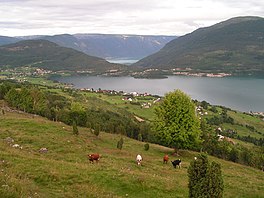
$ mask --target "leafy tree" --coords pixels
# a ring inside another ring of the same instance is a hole
[[[71,108],[70,115],[71,119],[75,119],[77,121],[77,125],[84,126],[86,126],[87,118],[87,116],[85,110],[81,104],[76,102],[74,102],[71,104]]]
[[[6,93],[5,98],[5,99],[10,106],[17,108],[19,108],[21,102],[20,93],[16,88],[12,88]]]
[[[208,109],[208,106],[211,104],[207,103],[209,102],[203,101],[202,100],[201,105],[204,109]]]
[[[217,113],[218,113],[218,111],[216,107],[214,106],[212,106],[211,109],[212,112]]]
[[[208,125],[205,119],[201,119],[201,125],[200,125],[202,133],[202,141],[203,139],[202,146],[202,151],[207,152],[207,153],[212,154],[214,151],[215,145],[218,144],[218,139],[217,135],[214,131],[210,125]]]
[[[157,132],[158,138],[161,144],[175,148],[176,150],[182,148],[197,148],[201,141],[200,136],[201,133],[200,128],[200,122],[195,112],[195,106],[190,97],[181,91],[177,90],[166,94],[164,99],[162,103],[155,109],[155,115],[156,115],[154,124],[154,128]]]
[[[37,87],[34,87],[30,89],[30,94],[32,98],[33,102],[33,112],[42,115],[45,110],[47,105],[46,102],[45,94],[38,89]]]

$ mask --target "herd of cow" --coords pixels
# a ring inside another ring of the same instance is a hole
[[[100,158],[100,155],[98,154],[92,154],[88,155],[88,158],[91,163],[95,162],[94,161],[98,162]],[[177,159],[173,161],[171,161],[171,162],[174,168],[176,168],[178,166],[180,169],[181,167],[181,159]],[[138,154],[136,157],[136,161],[137,165],[141,165],[142,164],[142,160],[143,160],[142,156]],[[166,154],[163,158],[163,162],[165,165],[165,163],[167,164],[169,160],[169,156],[167,155]]]

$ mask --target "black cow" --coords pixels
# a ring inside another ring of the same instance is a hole
[[[178,165],[179,168],[181,168],[181,159],[176,159],[178,160],[171,161],[172,164],[175,169]]]

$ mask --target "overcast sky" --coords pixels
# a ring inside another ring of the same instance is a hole
[[[93,33],[116,34],[170,35],[175,35],[179,36],[191,32],[200,27],[209,26],[230,18],[240,16],[257,16],[264,17],[264,0],[167,0],[0,0],[0,35],[9,36],[36,35],[52,35],[66,33],[72,34],[77,33]]]

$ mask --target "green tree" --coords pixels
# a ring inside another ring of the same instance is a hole
[[[124,142],[122,137],[121,137],[117,144],[117,148],[121,150],[122,150],[123,144]]]
[[[219,164],[215,162],[209,163],[207,155],[202,153],[198,156],[196,160],[193,160],[188,168],[189,184],[188,182],[189,192],[189,197],[192,198],[219,198],[223,197],[223,190],[224,188],[220,164]]]
[[[207,172],[207,180],[209,180],[208,185],[208,197],[211,198],[219,198],[223,197],[223,192],[224,188],[222,175],[221,168],[220,164],[213,161],[209,167],[209,168]]]
[[[46,106],[46,101],[45,94],[38,89],[37,87],[34,87],[30,89],[30,94],[32,98],[33,106],[32,108],[34,113],[38,113],[38,114],[42,115],[45,110],[47,105]]]
[[[161,144],[172,147],[176,149],[187,148],[196,148],[201,142],[200,136],[201,134],[200,126],[200,122],[195,112],[195,106],[190,97],[181,91],[177,90],[166,94],[164,99],[162,103],[155,109],[155,115],[154,128],[157,132],[158,139]]]
[[[79,133],[77,126],[77,124],[75,120],[73,120],[73,125],[72,123],[73,129],[73,134],[78,135]]]
[[[94,128],[94,134],[98,137],[100,133],[100,125],[98,124],[96,124]]]
[[[143,140],[142,135],[140,132],[138,135],[138,141],[142,141]]]

